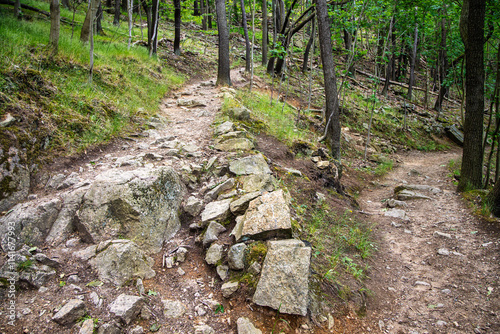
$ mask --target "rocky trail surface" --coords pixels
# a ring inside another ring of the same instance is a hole
[[[376,221],[375,233],[379,239],[379,248],[368,285],[373,288],[374,295],[372,311],[369,315],[382,331],[388,333],[500,333],[500,293],[498,224],[485,222],[472,215],[466,203],[456,191],[456,187],[449,176],[448,163],[451,159],[458,160],[461,154],[458,150],[446,152],[425,153],[415,152],[399,155],[400,165],[371,188],[363,192],[359,200],[361,207],[371,220]]]
[[[356,333],[492,333],[500,331],[498,317],[498,230],[472,217],[447,176],[446,162],[459,153],[410,153],[399,157],[401,165],[383,179],[363,192],[359,200],[367,219],[372,220],[379,250],[374,257],[367,286],[374,292],[368,299],[365,318],[353,313],[342,319],[318,298],[314,313],[309,306],[311,295],[308,289],[310,271],[311,247],[292,235],[289,193],[276,182],[273,171],[283,167],[260,154],[258,146],[278,148],[274,141],[260,142],[235,121],[213,125],[224,97],[234,97],[234,90],[215,87],[213,80],[193,83],[163,100],[158,117],[149,120],[148,129],[118,141],[87,159],[58,163],[37,177],[37,186],[25,202],[13,207],[0,220],[2,254],[0,276],[7,289],[1,289],[0,333],[197,333],[342,333],[347,330]],[[237,108],[231,111],[234,120],[248,120],[249,110]],[[233,85],[242,87],[246,82],[238,70],[232,73]],[[10,278],[16,281],[17,291],[10,296]],[[10,231],[15,235],[14,242],[6,237]],[[8,309],[14,300],[14,310]]]

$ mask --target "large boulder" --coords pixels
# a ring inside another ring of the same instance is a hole
[[[147,251],[156,253],[160,251],[164,242],[172,237],[180,227],[178,213],[182,197],[183,188],[178,176],[172,168],[164,167],[156,169],[143,168],[130,171],[112,170],[98,176],[85,195],[80,209],[77,213],[77,227],[83,240],[90,243],[95,243],[103,240],[120,236],[133,240]]]
[[[60,199],[57,198],[37,203],[30,202],[16,205],[8,214],[0,218],[0,227],[1,245],[4,251],[13,251],[21,248],[23,244],[34,245],[38,245],[42,244],[49,233],[55,220],[57,219],[62,203]]]
[[[308,305],[309,280],[311,248],[306,246],[302,241],[291,239],[288,240],[268,241],[268,251],[264,262],[260,279],[253,297],[253,301],[260,306],[268,306],[282,313],[306,316]]]
[[[248,209],[242,218],[237,220],[237,223],[232,233],[235,237],[237,241],[244,237],[248,237],[254,239],[265,239],[273,237],[284,237],[286,238],[291,236],[291,225],[290,210],[282,189],[270,193],[266,193],[250,202]]]
[[[86,307],[83,301],[76,299],[70,299],[52,318],[52,320],[61,325],[66,326],[74,324],[77,320],[85,315],[86,311]]]
[[[134,242],[127,240],[115,240],[107,244],[109,245],[89,261],[97,271],[100,280],[113,283],[117,286],[122,286],[133,278],[139,277],[143,279],[148,279],[154,277],[155,273],[151,268],[154,262],[153,259],[145,255]]]

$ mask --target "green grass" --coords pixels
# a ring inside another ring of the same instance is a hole
[[[222,109],[225,112],[234,107],[239,107],[243,105],[252,111],[252,117],[260,121],[249,124],[256,131],[264,130],[265,132],[290,146],[295,142],[300,141],[312,142],[315,138],[315,134],[302,126],[296,124],[297,111],[287,104],[283,108],[283,102],[276,101],[277,92],[275,90],[272,106],[269,95],[254,91],[250,92],[241,90],[237,91],[236,100],[225,100]]]
[[[59,47],[59,55],[52,60],[48,56],[49,21],[35,18],[29,21],[13,19],[11,7],[0,7],[0,91],[0,115],[9,112],[15,114],[21,110],[30,110],[38,115],[36,120],[43,122],[41,134],[29,133],[42,141],[46,140],[48,144],[44,148],[69,154],[81,152],[93,146],[106,142],[115,137],[134,130],[143,124],[146,119],[157,112],[160,99],[170,90],[181,85],[185,79],[164,66],[159,58],[149,58],[146,48],[138,46],[127,49],[126,23],[119,28],[112,26],[111,22],[103,20],[106,36],[96,36],[94,53],[95,59],[93,81],[90,85],[88,78],[89,58],[89,46],[79,42],[80,26],[76,28],[72,40],[70,25],[61,24]],[[48,11],[49,4],[44,2],[28,1],[31,5]],[[84,14],[83,10],[77,13],[76,22],[82,22]],[[61,15],[71,19],[71,13],[63,8]],[[136,27],[133,34],[140,35],[140,31]],[[27,123],[34,122],[28,115]],[[108,14],[105,18],[112,19]]]

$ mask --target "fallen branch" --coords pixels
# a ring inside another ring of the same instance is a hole
[[[25,4],[21,3],[21,8],[36,12],[50,18],[50,12],[45,11]],[[0,5],[7,5],[14,6],[15,2],[8,0],[0,0]],[[72,21],[66,18],[62,17],[60,18],[61,22],[66,23],[72,25]]]

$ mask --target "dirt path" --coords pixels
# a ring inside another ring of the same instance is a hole
[[[472,216],[466,204],[455,191],[456,187],[448,176],[448,160],[460,158],[460,151],[455,150],[447,152],[428,153],[414,152],[398,157],[402,163],[371,189],[364,191],[359,200],[361,207],[377,225],[375,229],[379,249],[371,269],[369,287],[374,293],[368,316],[384,333],[500,333],[500,285],[498,260],[500,247],[498,239],[499,229],[494,224],[483,222]],[[443,190],[437,193],[418,191],[432,198],[428,200],[418,199],[407,201],[405,220],[385,216],[387,210],[383,201],[394,196],[394,187],[403,184],[427,185]]]

